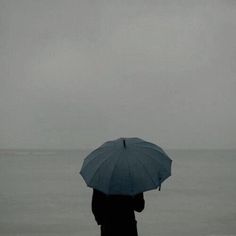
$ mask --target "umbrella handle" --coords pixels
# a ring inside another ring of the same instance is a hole
[[[160,181],[159,188],[158,190],[161,191],[161,178],[159,178],[159,183]]]

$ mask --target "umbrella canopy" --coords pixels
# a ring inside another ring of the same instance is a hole
[[[161,187],[161,183],[171,175],[171,165],[172,161],[164,151],[162,148],[154,144],[143,140],[139,138],[120,138],[112,141],[108,141],[90,153],[84,160],[80,173],[89,187],[96,189],[110,195],[133,195],[156,188]]]

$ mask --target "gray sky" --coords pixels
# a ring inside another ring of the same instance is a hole
[[[236,9],[236,1],[199,0],[195,1],[188,0],[184,1],[118,0],[66,0],[0,0],[0,148],[94,148],[107,140],[125,136],[132,137],[136,136],[157,143],[165,148],[236,148],[236,143]]]

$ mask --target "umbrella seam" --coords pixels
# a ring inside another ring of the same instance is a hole
[[[123,181],[115,181],[115,187],[113,192],[119,191],[119,188],[123,195],[125,189],[127,193],[126,195],[132,195],[136,194],[134,176],[135,170],[132,166],[132,160],[135,161],[135,154],[132,157],[132,152],[128,155],[123,156],[128,158],[122,158],[124,157],[119,155],[125,150],[118,150],[112,140],[103,144],[105,146],[97,148],[89,154],[85,160],[87,159],[86,165],[82,166],[81,172],[90,168],[94,166],[94,171],[91,171],[87,176],[87,181],[86,182],[89,187],[96,188],[96,184],[103,186],[99,189],[107,194],[112,194],[112,180],[116,178],[116,173],[120,172],[120,167],[119,163],[122,162],[123,166],[126,162],[128,169],[124,169],[126,174],[125,179],[122,178]],[[140,169],[143,174],[143,177],[149,178],[155,186],[147,188],[142,192],[152,189],[157,188],[161,182],[162,182],[170,176],[171,176],[171,167],[172,159],[166,154],[162,148],[152,143],[147,142],[141,139],[137,142],[130,143],[130,149],[133,145],[133,152],[139,155],[136,159],[137,169]],[[154,177],[156,168],[151,171],[149,170],[148,165],[145,160],[150,158],[150,165],[153,159],[157,167],[160,166],[160,169],[156,172],[157,176],[161,176],[160,174],[164,174],[162,179],[157,184]],[[109,175],[103,173],[106,168],[111,169],[107,171],[111,174]],[[105,145],[105,144],[109,142],[114,145]],[[142,156],[147,157],[142,160]],[[97,158],[100,160],[96,163]],[[103,178],[103,174],[105,174],[105,178]],[[129,180],[126,184],[126,177],[128,181]],[[151,181],[149,185],[152,186]],[[143,182],[145,185],[145,181],[140,181]],[[114,150],[110,150],[111,147]],[[147,152],[149,149],[150,153]],[[107,153],[107,155],[103,155]],[[115,154],[113,157],[113,153]],[[119,186],[123,186],[122,188]],[[144,180],[145,178],[141,179]]]
[[[133,143],[134,145],[138,144],[142,146],[142,143],[145,144],[151,145],[158,148],[159,150],[160,148],[160,151],[164,152],[164,151],[161,147],[156,144],[146,141],[144,141],[144,140],[139,142]]]
[[[168,174],[164,177],[160,178],[162,179],[159,178],[159,185],[158,185],[154,183],[156,187],[157,188],[160,184],[164,182],[164,180],[166,180],[170,175],[171,177],[171,173],[169,171]],[[147,170],[144,165],[140,160],[141,159],[137,159],[140,161],[140,164],[141,162],[144,168],[148,174],[150,176],[149,172]]]
[[[97,157],[90,160],[88,160],[88,161],[85,165],[84,163],[81,169],[81,172],[83,169],[83,171],[87,168],[95,161],[97,161],[95,159],[100,157],[101,154],[103,153],[103,152],[99,154],[99,156],[95,156]],[[107,157],[105,156],[101,163],[106,160]],[[111,151],[109,154],[110,156]]]
[[[160,183],[159,184],[159,185],[156,185],[156,189],[162,182],[163,184],[164,180],[166,180],[170,175],[171,177],[171,172],[168,172],[166,176],[164,178],[162,175],[161,179],[159,178]],[[139,159],[140,163],[143,163],[140,161]],[[145,166],[144,168],[146,169]],[[149,175],[148,171],[147,172]]]
[[[160,161],[156,158],[151,155],[150,155],[146,153],[141,150],[138,150],[141,152],[145,155],[150,157],[151,158],[156,160],[160,165],[161,166],[167,171],[167,174],[169,172],[166,166],[160,163]],[[137,150],[137,149],[136,148],[136,150]],[[170,158],[170,160],[171,160],[171,159]]]
[[[155,151],[157,151],[163,154],[168,158],[171,160],[171,158],[166,154],[164,150],[160,148],[162,150],[155,149],[152,147],[147,147],[140,145],[140,146],[134,144],[135,146],[140,147],[141,146],[142,148],[151,149]],[[154,145],[154,144],[153,143],[153,145]]]
[[[99,148],[93,151],[86,157],[85,162],[87,158],[88,162],[89,161],[87,164],[82,167],[83,168],[84,168],[95,159],[98,157],[96,156],[95,156],[90,160],[88,160],[89,156],[93,154],[97,151],[101,151],[100,150],[108,147],[104,147],[100,149],[101,148]],[[103,149],[102,152],[98,155],[101,155],[104,151]]]
[[[131,170],[130,165],[131,167],[130,163],[129,158],[127,158],[128,168],[129,172],[128,170],[129,173],[130,183],[131,194],[133,194],[134,190],[134,187],[133,184],[134,186],[133,181],[131,173]]]
[[[111,151],[107,156],[107,158],[101,162],[101,163],[95,171],[93,175],[89,181],[87,182],[92,182],[92,181],[94,177],[97,173],[97,171],[99,171],[103,164],[109,160],[111,160],[109,158],[114,152],[115,151]]]
[[[118,154],[118,158],[117,158],[115,163],[114,164],[111,174],[109,181],[108,190],[108,194],[110,191],[109,192],[110,189],[111,182],[115,169],[115,167],[116,169],[119,161],[120,159]],[[119,153],[120,154],[123,150],[120,150]]]
[[[156,188],[158,186],[154,180],[153,179],[153,178],[147,169],[144,164],[141,160],[137,158],[138,162],[141,163],[141,164],[143,167],[148,176],[150,177],[152,181]],[[137,151],[137,153],[138,153],[138,152]]]

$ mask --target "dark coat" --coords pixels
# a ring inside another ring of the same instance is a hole
[[[133,236],[137,235],[137,229],[136,224],[135,215],[134,211],[141,212],[144,208],[145,202],[143,197],[143,193],[134,196],[112,195],[106,195],[99,191],[94,189],[92,199],[92,211],[95,217],[95,219],[98,225],[101,225],[101,236],[126,235]]]

